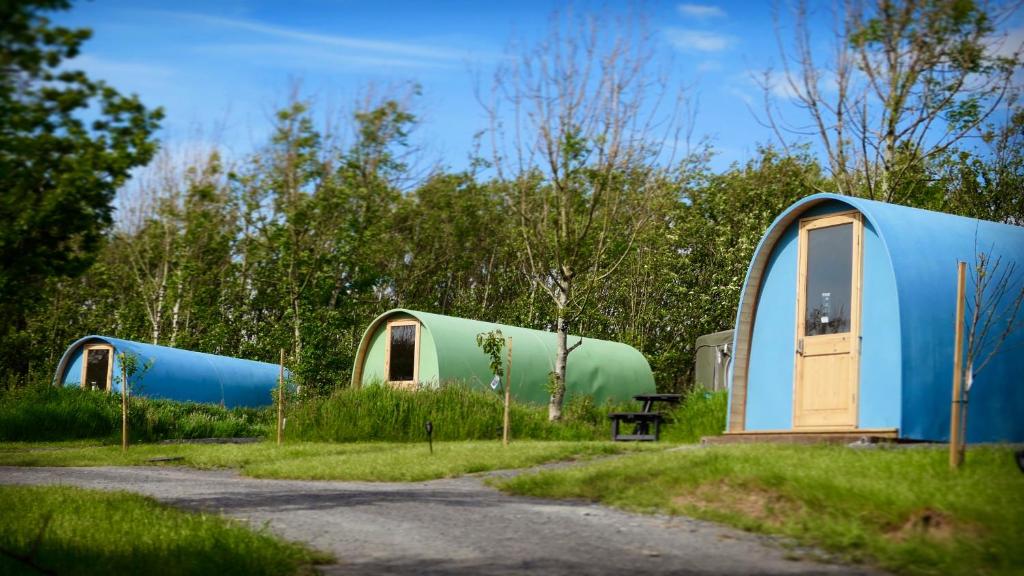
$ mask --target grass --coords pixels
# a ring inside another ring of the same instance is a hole
[[[425,422],[432,421],[435,440],[488,440],[500,438],[503,408],[499,395],[451,384],[415,392],[377,386],[341,390],[326,398],[309,398],[287,404],[287,437],[298,440],[324,442],[425,442]],[[55,441],[89,439],[111,442],[119,439],[121,424],[120,395],[38,385],[0,392],[0,441]],[[228,410],[218,406],[134,397],[131,402],[129,429],[133,442],[218,437],[268,437],[274,433],[276,413],[274,408]],[[573,441],[596,441],[610,438],[609,412],[638,410],[636,403],[596,405],[588,396],[571,396],[565,404],[562,423],[550,423],[547,417],[547,407],[513,403],[511,414],[511,434],[514,439]],[[719,434],[724,427],[726,399],[724,393],[709,394],[700,392],[689,395],[682,405],[669,414],[669,425],[663,428],[666,441],[693,442],[702,436]]]
[[[25,387],[0,391],[0,441],[44,441],[78,439],[119,439],[121,426],[121,398],[119,394],[106,394],[74,388],[34,385]],[[234,408],[230,410],[209,404],[187,403],[136,397],[131,399],[129,430],[133,441],[152,441],[164,439],[189,439],[194,438],[263,436],[269,432],[274,417],[271,409]]]
[[[270,443],[205,445],[175,444],[145,444],[132,446],[126,454],[117,446],[71,444],[32,444],[10,443],[0,444],[0,465],[29,466],[58,466],[147,465],[152,458],[181,458],[170,463],[198,468],[238,468],[244,475],[263,478],[369,481],[420,481],[502,469],[523,468],[554,461],[585,459],[629,451],[659,449],[664,447],[606,442],[562,442],[516,441],[504,449],[498,441],[476,441],[472,442],[434,442],[434,454],[430,453],[426,443],[288,443],[280,447]]]
[[[331,561],[329,556],[276,538],[264,530],[253,531],[236,522],[215,515],[182,512],[160,504],[149,498],[128,493],[95,491],[69,487],[42,487],[0,486],[0,546],[7,554],[0,554],[0,574],[173,574],[266,575],[312,573],[311,564]],[[13,559],[8,554],[30,558],[29,563]]]
[[[344,389],[327,398],[300,403],[289,410],[288,429],[291,437],[309,441],[331,441],[335,442],[368,441],[412,442],[425,440],[424,424],[429,420],[433,423],[434,437],[440,440],[486,440],[500,437],[502,421],[503,400],[496,394],[471,390],[455,384],[417,391],[408,391],[382,386],[369,386],[358,389]],[[637,403],[596,405],[588,396],[569,397],[564,408],[562,423],[548,422],[547,407],[516,403],[511,408],[511,434],[513,438],[544,440],[607,440],[610,433],[608,414],[615,411],[633,411],[638,409]],[[681,405],[669,413],[669,425],[664,428],[666,440],[672,442],[694,442],[705,436],[721,434],[724,428],[727,399],[724,392],[712,393],[697,392],[689,395]]]
[[[429,421],[433,422],[434,438],[440,440],[486,440],[500,438],[504,403],[498,394],[472,390],[457,384],[447,384],[434,389],[411,391],[376,385],[340,390],[328,398],[305,401],[290,408],[288,418],[288,430],[293,438],[311,441],[380,441],[405,442],[425,440],[424,424]],[[588,398],[576,397],[570,399],[565,408],[563,422],[555,424],[548,421],[546,407],[514,403],[511,409],[511,433],[513,438],[556,440],[603,440],[608,438],[609,430],[607,415],[613,406],[595,406]]]
[[[946,451],[932,448],[855,450],[844,447],[759,445],[755,446],[728,446],[636,455],[569,469],[546,471],[494,482],[503,490],[516,494],[560,498],[582,498],[636,511],[681,514],[727,523],[747,530],[788,536],[801,543],[837,553],[847,560],[871,562],[904,574],[1019,574],[1024,572],[1024,547],[1020,546],[1024,527],[1024,477],[1015,466],[1010,448],[982,447],[970,449],[965,469],[950,473]]]
[[[662,439],[668,442],[690,443],[699,442],[702,437],[721,435],[725,428],[728,400],[727,391],[709,392],[701,390],[695,390],[686,396],[681,404],[669,413],[669,425],[664,428]]]

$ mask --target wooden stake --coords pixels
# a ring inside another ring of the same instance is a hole
[[[958,262],[957,299],[955,318],[954,366],[950,433],[949,465],[951,470],[957,469],[962,464],[962,453],[960,449],[962,431],[961,426],[962,392],[962,351],[964,313],[966,273],[966,262]]]
[[[283,437],[283,416],[284,394],[284,358],[285,352],[283,348],[280,351],[280,364],[279,379],[278,402],[277,427],[277,445],[281,446]]]
[[[503,445],[507,447],[510,439],[510,397],[511,379],[512,357],[512,338],[508,337],[508,355],[506,369],[505,404],[504,405],[503,430]]]
[[[127,452],[128,448],[128,399],[129,389],[125,364],[125,358],[122,357],[121,367],[122,383],[122,448],[123,452]]]

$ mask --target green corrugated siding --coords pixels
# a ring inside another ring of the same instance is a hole
[[[512,393],[518,400],[541,404],[547,403],[549,397],[546,387],[549,372],[553,371],[557,336],[553,333],[505,325],[407,310],[393,310],[375,319],[364,336],[361,346],[370,346],[362,371],[361,383],[383,378],[383,334],[387,318],[413,316],[421,322],[420,378],[422,382],[432,382],[428,374],[437,374],[437,381],[462,381],[479,388],[486,388],[492,378],[489,368],[489,359],[476,344],[476,334],[498,329],[507,337],[512,337]],[[570,394],[590,395],[599,403],[609,399],[627,400],[636,394],[655,392],[654,378],[647,361],[639,351],[625,344],[594,339],[583,338],[583,344],[569,355],[567,370],[567,387]],[[575,344],[580,337],[570,336],[569,345]]]

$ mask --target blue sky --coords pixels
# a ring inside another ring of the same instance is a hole
[[[563,3],[527,0],[500,2],[396,2],[223,0],[217,1],[96,0],[75,3],[71,11],[54,16],[60,24],[93,28],[94,36],[73,64],[125,92],[138,93],[147,105],[164,107],[167,116],[160,138],[170,146],[187,147],[198,142],[215,142],[239,157],[265,141],[273,111],[287,100],[291,85],[300,80],[302,93],[323,113],[348,111],[369,85],[381,90],[416,83],[423,89],[413,108],[422,121],[416,136],[431,157],[454,169],[465,168],[475,133],[487,127],[487,119],[474,94],[477,76],[488,79],[512,39],[532,40],[544,34],[553,11],[564,8]],[[669,72],[672,84],[685,87],[694,106],[693,137],[710,137],[717,151],[716,168],[750,158],[759,143],[771,141],[771,133],[754,118],[761,113],[762,92],[751,76],[780,65],[770,1],[701,3],[655,2],[643,5],[657,48],[656,66]],[[613,13],[621,10],[613,3],[575,2],[573,11]],[[781,83],[775,92],[785,102],[786,95]]]

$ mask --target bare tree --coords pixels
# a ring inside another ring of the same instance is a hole
[[[662,142],[674,142],[678,135],[674,118],[664,119],[658,107],[667,93],[665,82],[651,74],[652,43],[641,22],[634,18],[608,26],[598,18],[555,15],[548,36],[509,59],[495,72],[490,101],[485,103],[491,122],[492,165],[508,206],[515,215],[526,271],[534,287],[548,294],[554,305],[557,348],[552,375],[549,419],[560,420],[568,355],[583,342],[568,343],[569,327],[590,304],[594,290],[609,278],[626,258],[637,236],[651,219],[651,206],[658,194],[659,152]]]
[[[969,295],[968,307],[969,313],[965,325],[966,354],[962,380],[965,384],[961,392],[960,431],[960,461],[962,461],[966,443],[968,402],[974,380],[998,354],[1009,352],[1011,347],[1024,345],[1021,333],[1024,329],[1024,319],[1020,315],[1024,301],[1024,275],[1018,274],[1016,261],[1004,261],[1002,255],[993,255],[994,246],[986,252],[977,250],[971,275],[972,290]],[[1005,346],[1010,341],[1010,347]]]
[[[912,182],[927,162],[978,131],[993,112],[1012,103],[1019,94],[1013,78],[1021,62],[1022,46],[1007,46],[994,31],[1020,4],[943,0],[840,0],[834,12],[828,52],[822,50],[813,37],[811,19],[806,0],[798,0],[792,12],[794,35],[791,47],[782,40],[782,23],[776,15],[776,28],[783,65],[782,74],[766,73],[762,81],[768,122],[782,142],[808,134],[819,139],[838,190],[845,194],[862,193],[873,199],[904,201]],[[783,92],[802,112],[807,122],[786,123],[774,92]]]

